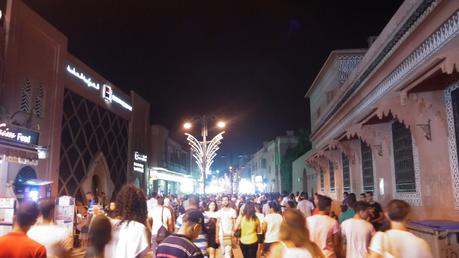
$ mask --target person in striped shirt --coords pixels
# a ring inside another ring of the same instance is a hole
[[[191,209],[184,214],[182,218],[182,224],[178,232],[171,235],[161,242],[158,247],[156,253],[156,258],[204,258],[203,254],[200,249],[192,241],[198,237],[204,226],[204,218],[203,213],[196,209]]]
[[[207,229],[209,225],[209,217],[204,214],[203,213],[204,219],[204,221],[202,229],[200,233],[197,238],[193,240],[193,242],[201,251],[206,258],[207,254],[208,243],[207,234]],[[189,206],[187,211],[194,210],[199,210],[199,198],[195,196],[191,195],[188,199]],[[184,214],[180,216],[179,216],[176,221],[176,229],[178,230],[182,227],[182,223],[184,215]]]

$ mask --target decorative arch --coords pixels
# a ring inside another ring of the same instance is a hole
[[[103,153],[99,152],[90,163],[88,170],[88,172],[83,179],[81,186],[80,191],[82,191],[82,197],[87,192],[93,191],[92,188],[93,179],[97,177],[100,185],[100,191],[106,193],[107,199],[111,199],[111,196],[115,188],[115,186],[110,176],[110,171],[105,157]]]

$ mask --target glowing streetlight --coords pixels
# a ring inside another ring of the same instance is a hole
[[[217,123],[217,127],[221,129],[225,128],[226,124],[224,121],[220,121]]]
[[[193,125],[189,122],[185,122],[183,126],[185,130],[186,129],[187,130],[191,128],[192,126]]]
[[[224,131],[220,132],[209,141],[207,139],[208,133],[207,124],[207,120],[210,118],[206,116],[202,116],[195,119],[200,121],[202,125],[201,131],[202,141],[200,141],[195,137],[189,133],[185,133],[188,142],[193,152],[193,156],[195,159],[195,161],[200,169],[203,180],[203,192],[205,195],[205,189],[206,177],[215,158],[217,154],[215,153],[219,150],[219,146],[223,137]],[[190,129],[192,126],[191,121],[184,124],[184,129]],[[226,124],[221,121],[217,123],[217,127],[223,129]]]

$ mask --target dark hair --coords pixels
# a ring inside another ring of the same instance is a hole
[[[105,246],[111,239],[111,225],[110,220],[106,217],[102,215],[98,215],[92,219],[92,221],[90,225],[89,230],[88,236],[91,244],[97,251],[103,251]]]
[[[136,221],[140,223],[145,224],[147,216],[147,212],[146,197],[143,191],[132,184],[127,184],[122,187],[117,196],[116,202],[116,206],[120,217],[122,222],[128,221]]]
[[[214,212],[217,211],[218,211],[218,206],[216,202],[217,201],[211,201],[206,205],[206,207],[207,205],[206,210],[209,211],[211,210],[209,208],[211,203],[214,203],[215,204],[215,208]]]
[[[292,200],[289,200],[287,203],[288,208],[296,208],[296,202]]]
[[[86,192],[86,195],[92,195],[94,194],[90,191]]]
[[[157,204],[160,205],[164,205],[164,197],[160,196],[159,196],[155,199],[157,199]]]
[[[254,203],[249,201],[249,202],[246,203],[243,210],[242,215],[243,216],[247,219],[252,220],[256,220],[257,218],[255,210]]]
[[[387,213],[390,219],[390,220],[398,222],[405,220],[408,215],[410,211],[410,205],[406,202],[402,200],[400,200],[394,199],[389,202],[386,207]]]
[[[199,198],[197,196],[191,195],[188,198],[189,205],[190,205],[194,206],[199,207]]]
[[[273,212],[279,213],[281,210],[280,205],[276,202],[278,201],[269,201],[268,204],[269,208],[271,208],[275,211]]]
[[[373,196],[373,192],[369,191],[367,191],[366,194],[371,194],[369,195]]]
[[[260,211],[261,212],[262,211],[262,207],[261,204],[257,203],[255,203],[255,209]]]
[[[326,196],[320,195],[318,195],[318,207],[320,211],[326,211],[327,208],[331,207],[332,199]]]
[[[301,192],[300,197],[305,200],[309,199],[308,198],[308,193],[306,192]]]
[[[363,201],[359,201],[354,204],[354,208],[353,208],[355,212],[355,213],[359,213],[360,211],[364,211],[368,209],[369,207],[368,203],[367,203]]]
[[[354,193],[350,193],[347,198],[347,202],[350,207],[354,207],[355,203],[357,202],[356,195]]]
[[[50,199],[46,199],[40,200],[40,201],[38,205],[40,212],[44,219],[49,220],[53,219],[54,215],[55,203],[53,199],[49,198]]]
[[[26,201],[19,205],[19,206],[16,212],[16,223],[22,228],[26,228],[31,226],[36,223],[39,214],[39,210],[38,206],[35,202],[31,201]]]

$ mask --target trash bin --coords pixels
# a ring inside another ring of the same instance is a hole
[[[411,221],[408,225],[408,230],[412,233],[426,240],[430,246],[433,254],[435,258],[459,258],[459,221],[437,220],[424,220],[420,221]]]

